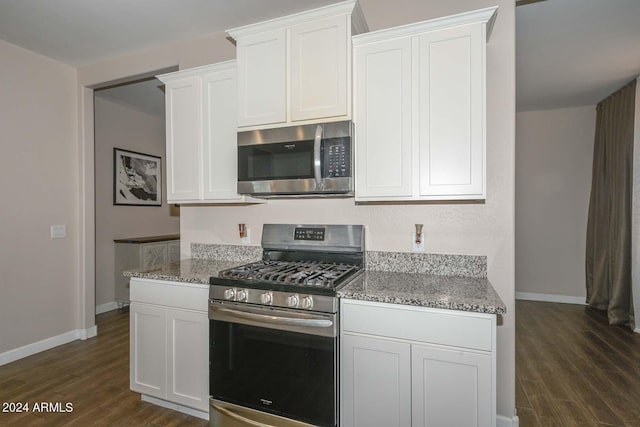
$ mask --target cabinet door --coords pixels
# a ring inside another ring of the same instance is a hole
[[[161,243],[157,243],[141,244],[141,255],[142,259],[141,266],[143,268],[155,266],[160,265],[167,263],[168,255],[166,241]]]
[[[348,19],[347,15],[343,15],[294,26],[290,28],[290,48],[291,120],[296,121],[348,115],[348,76],[348,49],[350,45],[347,26]]]
[[[166,352],[165,313],[163,307],[136,303],[131,303],[130,308],[130,386],[131,390],[164,399],[166,394]]]
[[[241,37],[237,41],[239,111],[238,109],[238,127],[265,124],[286,122],[286,29],[280,29]]]
[[[355,52],[355,106],[354,117],[356,125],[356,175],[355,190],[356,200],[363,200],[380,198],[407,197],[412,196],[412,127],[411,122],[412,104],[411,39],[405,38],[356,47]]]
[[[168,261],[169,263],[173,262],[180,261],[181,258],[180,253],[180,241],[178,240],[173,240],[175,241],[171,241],[167,242]]]
[[[485,135],[484,70],[484,55],[485,43],[481,25],[469,25],[427,33],[419,37],[420,50],[419,71],[419,102],[420,196],[467,196],[485,198],[484,178],[485,174],[484,143]]]
[[[167,400],[204,411],[208,410],[209,383],[208,348],[208,317],[206,313],[193,312],[181,310],[167,309],[166,323],[167,337]]]
[[[382,339],[343,334],[342,347],[342,419],[344,427],[411,427],[411,373],[410,344]]]
[[[204,127],[203,144],[204,200],[239,199],[237,187],[237,91],[236,70],[232,69],[209,74],[202,76]]]
[[[166,115],[167,199],[169,203],[182,201],[199,200],[201,192],[201,125],[200,80],[196,77],[190,77],[171,82],[166,84],[165,89]]]
[[[495,406],[492,402],[491,363],[491,355],[471,352],[450,348],[413,345],[411,353],[412,363],[412,427],[459,426],[470,426],[487,427],[495,425],[491,408],[495,413]]]

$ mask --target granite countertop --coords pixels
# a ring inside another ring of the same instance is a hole
[[[368,263],[367,268],[374,267],[365,271],[337,292],[337,296],[341,298],[465,311],[495,314],[506,314],[506,306],[486,277],[486,258],[474,256],[426,255],[406,254],[399,253],[382,258],[384,262]],[[260,250],[253,247],[230,248],[220,245],[215,252],[205,254],[235,259],[231,261],[195,258],[155,267],[125,271],[124,276],[131,277],[208,285],[210,277],[216,277],[219,271],[260,259]],[[376,257],[369,257],[375,261]]]
[[[350,282],[336,293],[341,298],[418,306],[494,314],[506,314],[506,306],[486,278],[436,275],[420,273],[388,272],[383,271],[367,271]]]
[[[219,271],[234,267],[246,263],[239,261],[227,261],[200,259],[187,259],[176,262],[153,267],[123,271],[124,276],[130,277],[190,283],[209,284],[210,277],[216,277]]]

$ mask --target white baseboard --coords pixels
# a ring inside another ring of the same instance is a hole
[[[517,415],[512,417],[508,417],[499,415],[497,415],[496,420],[496,427],[518,427],[519,425],[519,419]]]
[[[115,310],[119,308],[118,304],[116,301],[112,301],[107,303],[96,306],[95,310],[96,314],[96,315],[104,313],[110,311]]]
[[[97,335],[97,326],[95,325],[87,329],[77,329],[27,345],[15,349],[0,353],[0,366],[4,365],[29,356],[79,339],[84,340],[93,337]]]
[[[97,325],[95,325],[87,329],[78,329],[78,337],[80,340],[84,340],[97,336]]]
[[[166,408],[170,409],[193,416],[209,421],[209,413],[198,410],[174,403],[170,402],[157,398],[142,394],[141,395],[141,400]]]
[[[544,294],[521,292],[515,292],[515,299],[520,300],[542,301],[546,302],[565,303],[571,304],[586,305],[585,297],[569,296],[564,295],[548,294]]]

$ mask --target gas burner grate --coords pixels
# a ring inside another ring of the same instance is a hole
[[[329,263],[324,263],[312,261],[295,262],[287,261],[260,261],[221,271],[218,277],[227,278],[275,282],[277,283],[332,288],[341,283],[345,278],[358,271],[359,267],[351,264]]]

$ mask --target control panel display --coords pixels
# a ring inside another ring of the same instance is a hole
[[[299,228],[295,228],[294,235],[294,240],[302,240],[321,241],[325,240],[325,228],[313,228],[301,227]]]
[[[324,158],[323,171],[323,177],[331,178],[344,177],[351,177],[351,167],[350,138],[330,138],[323,141]]]

